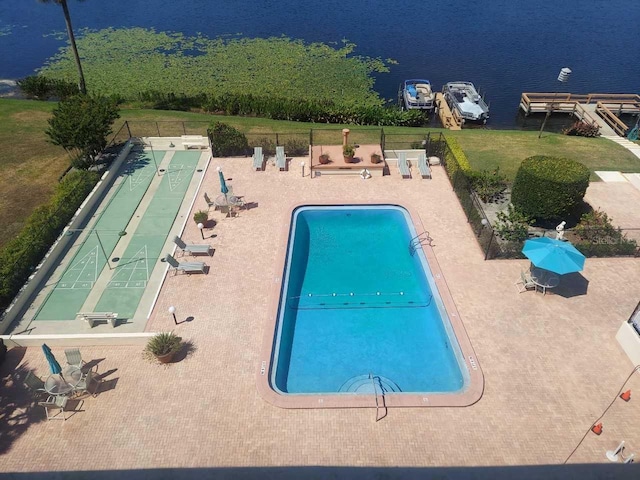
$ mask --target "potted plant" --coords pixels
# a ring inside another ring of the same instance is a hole
[[[382,162],[382,156],[378,153],[372,153],[371,156],[371,163],[374,164],[378,164]]]
[[[157,359],[161,363],[170,363],[174,355],[183,348],[182,338],[171,332],[159,332],[149,339],[144,351],[146,356]]]
[[[329,154],[324,153],[319,156],[319,163],[322,164],[326,164],[330,163],[330,159]]]
[[[355,153],[355,148],[351,145],[347,144],[343,146],[343,151],[344,159],[346,163],[352,163]]]
[[[194,213],[193,219],[197,224],[201,223],[205,225],[208,220],[208,212],[203,210],[201,210]]]

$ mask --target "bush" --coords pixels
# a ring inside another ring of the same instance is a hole
[[[460,170],[468,176],[472,170],[469,162],[464,152],[456,139],[448,136],[444,136],[445,141],[449,148],[445,150],[445,161],[447,165],[446,167],[450,177],[453,177],[457,170]],[[452,165],[448,165],[451,161]]]
[[[501,211],[497,213],[497,220],[494,226],[494,230],[496,233],[502,240],[510,242],[524,242],[528,237],[528,231],[529,227],[535,220],[532,219],[524,215],[514,208],[512,204],[508,204],[507,212]]]
[[[581,163],[569,159],[541,156],[533,156],[524,160],[517,171],[513,186],[511,199],[514,206],[527,216],[535,218],[539,221],[557,221],[571,214],[581,204],[589,183],[589,169]]]
[[[309,154],[309,142],[293,138],[285,140],[284,145],[286,154],[290,156],[305,156]]]
[[[469,176],[471,183],[473,189],[483,202],[487,203],[497,201],[503,194],[507,187],[506,176],[499,174],[499,167],[492,171],[484,170],[480,172],[476,171],[472,171]]]
[[[584,255],[593,256],[633,255],[636,251],[637,247],[636,241],[627,238],[623,233],[621,229],[614,226],[606,213],[598,210],[584,214],[581,218],[579,224],[573,229],[573,233],[580,239],[576,244],[577,247]]]
[[[27,98],[42,100],[48,100],[52,98],[63,100],[79,93],[78,87],[76,84],[62,80],[49,78],[41,75],[33,75],[17,81],[18,85]]]
[[[6,309],[15,296],[47,252],[99,179],[99,175],[95,172],[75,171],[67,175],[56,188],[53,196],[48,203],[37,208],[33,212],[27,219],[23,228],[17,236],[6,244],[0,252],[0,311]]]
[[[254,146],[261,147],[264,155],[271,156],[275,155],[276,151],[276,146],[274,141],[269,138],[265,137],[260,137],[257,141]]]
[[[597,125],[593,125],[583,121],[575,121],[569,128],[563,129],[562,133],[566,135],[572,136],[593,137],[597,137],[600,135],[599,126]]]
[[[198,224],[200,223],[205,224],[208,220],[208,212],[204,210],[200,210],[196,212],[195,211],[193,218],[194,222]]]
[[[249,152],[249,147],[247,139],[245,135],[234,127],[224,123],[215,121],[211,126],[212,146],[212,156],[219,157],[245,155]]]
[[[166,355],[172,353],[176,353],[183,348],[182,338],[171,332],[159,332],[149,339],[144,351],[147,356],[153,357]]]

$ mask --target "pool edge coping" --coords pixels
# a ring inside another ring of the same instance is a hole
[[[276,256],[267,314],[263,324],[263,337],[260,358],[256,372],[256,385],[261,397],[269,403],[280,408],[293,409],[337,408],[376,408],[376,400],[375,395],[315,394],[311,395],[303,394],[282,395],[274,390],[270,381],[272,371],[274,336],[277,326],[282,277],[287,258],[288,242],[293,214],[296,209],[307,206],[338,206],[351,205],[358,206],[389,205],[404,208],[409,214],[417,235],[427,232],[420,216],[414,208],[397,201],[359,202],[334,200],[322,202],[296,202],[287,207],[287,221],[282,223],[279,248]],[[384,407],[462,407],[472,405],[479,401],[484,392],[484,375],[466,330],[431,245],[423,243],[422,247],[461,351],[469,377],[469,383],[466,389],[460,393],[424,394],[390,394],[384,396]]]

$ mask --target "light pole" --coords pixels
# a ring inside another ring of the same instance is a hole
[[[175,313],[176,311],[176,307],[174,306],[170,306],[168,309],[169,313],[173,316],[174,323],[177,325],[178,324]]]
[[[204,225],[202,224],[204,223],[198,223],[197,226],[201,234],[203,241],[205,238],[203,232]]]
[[[558,92],[555,92],[552,102],[550,104],[549,109],[546,114],[543,122],[540,129],[538,139],[540,139],[543,131],[548,119],[553,111],[556,97]],[[572,72],[570,68],[565,67],[560,70],[557,80],[562,83],[566,83],[569,79]]]
[[[303,160],[300,164],[301,168],[302,177],[304,177],[304,173],[305,163]]]

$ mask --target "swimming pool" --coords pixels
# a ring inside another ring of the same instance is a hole
[[[269,399],[278,405],[286,407],[371,406],[371,398],[384,394],[387,405],[469,405],[481,396],[482,375],[430,246],[419,241],[427,236],[419,235],[409,210],[397,205],[329,205],[325,206],[299,206],[293,210],[284,254],[282,279],[278,288],[273,330],[269,329],[266,342],[270,345],[269,360],[263,360],[259,375],[269,387]]]

